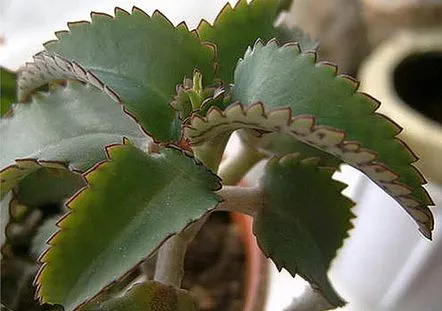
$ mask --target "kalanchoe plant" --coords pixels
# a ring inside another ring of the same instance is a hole
[[[256,0],[248,3],[242,0],[233,8],[226,4],[212,25],[204,20],[191,32],[183,22],[175,27],[158,11],[149,16],[136,7],[129,13],[117,7],[114,17],[92,12],[91,22],[68,23],[69,31],[56,32],[58,40],[46,43],[42,52],[20,70],[17,77],[17,101],[4,88],[16,77],[2,70],[2,103],[18,101],[1,120],[1,190],[3,209],[10,205],[11,219],[19,217],[20,205],[32,210],[44,204],[66,203],[67,213],[59,219],[49,217],[42,238],[36,238],[34,248],[40,255],[41,267],[34,281],[36,295],[41,303],[61,306],[66,310],[161,310],[149,307],[158,302],[164,310],[196,310],[192,298],[181,289],[183,257],[189,244],[209,214],[221,210],[241,212],[253,216],[255,234],[262,251],[278,266],[303,277],[334,307],[345,304],[327,279],[327,270],[351,227],[351,201],[340,194],[346,186],[330,178],[343,162],[361,171],[392,197],[416,222],[423,235],[430,240],[434,221],[428,207],[432,202],[422,185],[425,181],[412,164],[417,159],[404,143],[395,136],[402,130],[389,119],[375,112],[380,104],[368,95],[357,92],[358,82],[346,76],[338,76],[335,65],[316,62],[316,45],[300,32],[275,25],[279,14],[291,4],[274,0]],[[118,298],[102,294],[120,283],[123,276],[153,252],[158,256],[154,281],[146,281],[120,293]],[[261,159],[268,159],[261,180],[253,187],[236,186],[245,174]],[[235,130],[241,138],[241,152],[219,167],[227,142]]]

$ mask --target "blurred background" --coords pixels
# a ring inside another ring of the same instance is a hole
[[[423,311],[442,311],[442,69],[442,0],[295,0],[294,6],[281,20],[285,23],[299,26],[320,42],[319,59],[338,63],[340,73],[356,76],[361,82],[361,88],[383,102],[381,112],[392,117],[406,130],[400,134],[402,139],[411,146],[421,160],[416,164],[422,171],[428,183],[426,188],[434,200],[435,229],[433,241],[429,242],[419,234],[415,225],[396,203],[363,176],[350,167],[343,167],[337,178],[350,184],[344,192],[358,203],[354,210],[357,216],[353,229],[330,269],[331,280],[340,294],[351,303],[342,310],[351,311],[380,310]],[[27,61],[32,61],[32,55],[40,51],[43,42],[55,39],[54,31],[67,29],[66,21],[89,20],[90,10],[112,14],[116,5],[129,11],[134,4],[150,14],[156,9],[161,10],[175,25],[185,19],[190,28],[195,28],[202,17],[212,22],[226,1],[218,0],[114,0],[31,1],[19,0],[0,0],[0,65],[15,71]],[[273,266],[267,311],[280,311],[303,292],[305,284],[300,278],[292,279],[285,271],[278,273]],[[230,147],[235,150],[235,140]],[[228,1],[233,5],[237,1]]]

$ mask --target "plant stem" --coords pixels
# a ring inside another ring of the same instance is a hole
[[[184,260],[187,248],[207,219],[207,215],[202,217],[197,221],[189,226],[179,234],[174,235],[165,241],[159,248],[154,277],[155,280],[167,285],[171,285],[180,288],[184,274]],[[193,148],[194,153],[196,158],[200,160],[203,164],[214,172],[216,172],[222,157],[226,145],[230,135],[221,135],[201,145]]]
[[[210,141],[208,141],[203,144],[192,148],[194,152],[196,158],[200,160],[206,167],[210,168],[213,172],[217,172],[220,163],[227,143],[230,135],[220,135],[214,138]]]
[[[158,252],[157,262],[155,271],[154,280],[158,281],[164,284],[180,287],[184,274],[183,268],[185,255],[188,246],[205,222],[208,216],[207,215],[190,225],[182,232],[171,237],[163,243]],[[214,211],[234,211],[253,216],[263,205],[263,201],[262,190],[260,186],[247,187],[229,186],[225,186],[216,193],[223,198],[223,202],[218,205]]]
[[[166,285],[172,285],[180,288],[182,280],[184,274],[183,267],[184,258],[187,246],[187,243],[178,235],[174,235],[167,240],[160,248],[158,254],[156,267],[155,272],[154,279]]]
[[[233,211],[238,212],[252,216],[254,216],[259,209],[263,206],[263,202],[262,189],[260,186],[246,187],[230,186],[225,186],[216,193],[225,200],[216,207],[215,211]]]
[[[183,268],[186,251],[188,246],[207,219],[207,215],[190,225],[182,232],[171,237],[163,243],[158,252],[157,262],[155,270],[154,279],[164,284],[180,287],[184,274]],[[243,187],[225,186],[217,193],[225,200],[218,205],[215,211],[236,211],[253,216],[259,208],[263,205],[261,190],[258,186],[254,187]],[[226,165],[220,171],[220,176],[223,180],[224,184],[236,184],[257,162],[263,158],[257,151],[246,145],[242,145],[240,155],[228,160]],[[220,163],[224,149],[229,138],[229,135],[221,135],[203,145],[193,148],[195,156],[205,164],[209,168],[216,172]]]
[[[184,274],[184,260],[187,248],[190,243],[196,235],[206,220],[207,216],[204,216],[180,233],[174,235],[167,239],[159,249],[158,254],[154,277],[154,280],[162,283],[166,285],[171,285],[180,288]]]
[[[261,160],[265,157],[252,147],[244,143],[240,143],[240,148],[235,155],[228,158],[221,164],[218,173],[222,180],[224,185],[233,185],[238,184],[248,171]]]

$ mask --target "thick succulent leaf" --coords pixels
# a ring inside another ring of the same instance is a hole
[[[148,281],[150,282],[138,283],[132,286],[123,296],[110,299],[102,303],[98,301],[86,305],[83,311],[124,311],[128,310],[135,311],[198,311],[197,305],[194,299],[187,291],[170,286],[165,285],[161,283],[153,281]]]
[[[418,159],[402,141],[395,136],[400,132],[400,127],[384,116],[376,113],[379,103],[367,95],[357,92],[358,83],[347,77],[336,77],[336,67],[324,63],[316,64],[314,53],[301,53],[296,45],[287,45],[280,48],[274,40],[265,45],[258,41],[253,50],[248,50],[243,61],[239,63],[235,73],[235,82],[232,92],[232,99],[241,103],[232,105],[223,112],[216,109],[210,110],[205,118],[194,116],[187,127],[186,134],[195,145],[210,138],[236,129],[247,128],[259,133],[284,133],[300,141],[330,154],[360,170],[389,194],[411,215],[418,224],[421,232],[430,239],[433,227],[433,217],[428,206],[433,204],[429,196],[422,185],[425,181],[420,173],[411,164]]]
[[[96,163],[105,159],[104,146],[115,143],[121,143],[123,135],[130,138],[141,145],[148,142],[148,138],[130,118],[122,112],[121,107],[100,91],[91,86],[86,86],[77,82],[73,82],[64,87],[55,87],[52,93],[36,94],[31,103],[15,105],[13,115],[0,119],[0,131],[2,135],[2,148],[0,148],[1,188],[2,196],[15,186],[24,178],[45,166],[50,170],[67,170],[66,163],[72,169],[82,171],[89,169]]]
[[[304,32],[301,28],[294,26],[289,27],[285,25],[281,25],[277,27],[278,31],[278,35],[277,37],[279,42],[294,42],[298,43],[302,51],[317,51],[319,48],[319,43],[315,40],[308,34]]]
[[[233,9],[229,3],[227,3],[217,17],[213,25],[204,20],[200,24],[197,29],[200,38],[204,41],[215,43],[217,47],[217,62],[219,66],[217,77],[227,83],[233,82],[233,73],[239,58],[243,56],[248,46],[252,45],[258,38],[265,40],[273,38],[281,39],[284,42],[296,39],[296,33],[287,30],[280,29],[274,26],[277,18],[282,10],[289,7],[289,3],[282,4],[280,0],[253,0],[248,4],[246,0],[239,0]]]
[[[219,178],[177,149],[166,149],[154,154],[146,154],[132,145],[115,145],[107,148],[108,161],[99,164],[85,175],[89,186],[80,192],[67,204],[72,212],[57,224],[62,229],[48,242],[51,246],[41,259],[44,264],[36,281],[38,285],[38,295],[42,302],[62,304],[66,310],[71,310],[95,295],[104,287],[121,276],[157,248],[170,235],[180,231],[190,222],[195,220],[217,205],[219,198],[212,191],[220,189]]]
[[[72,196],[77,191],[85,185],[83,177],[78,173],[76,173],[64,168],[60,169],[48,167],[42,167],[22,179],[15,191],[15,196],[21,204],[31,207],[60,202]]]
[[[5,69],[0,67],[0,116],[4,116],[9,110],[11,105],[16,101],[16,74]]]
[[[235,72],[235,86],[232,92],[233,100],[247,105],[261,100],[267,108],[289,107],[297,115],[309,115],[315,117],[315,124],[311,130],[316,133],[315,145],[322,145],[320,149],[329,152],[362,171],[402,205],[405,209],[418,223],[421,231],[426,237],[430,237],[433,226],[433,217],[427,205],[433,204],[427,193],[422,186],[423,178],[411,164],[417,159],[403,142],[395,137],[400,131],[400,127],[384,116],[374,112],[380,104],[367,95],[357,92],[358,82],[345,77],[336,77],[336,67],[325,64],[316,64],[316,56],[312,53],[302,54],[295,45],[280,47],[273,41],[265,46],[259,41],[253,50],[249,50]]]
[[[305,157],[315,157],[319,158],[321,162],[321,166],[325,166],[337,169],[342,162],[340,159],[321,150],[306,144],[298,140],[294,140],[290,135],[281,133],[272,133],[256,135],[253,131],[246,130],[238,131],[240,139],[246,142],[250,146],[252,146],[267,157],[275,156],[282,156],[291,153],[298,153]]]
[[[261,248],[275,263],[279,269],[285,268],[293,275],[298,274],[307,280],[324,295],[333,306],[341,306],[344,302],[334,290],[327,277],[327,271],[332,261],[347,235],[347,231],[352,227],[350,221],[353,216],[350,210],[353,204],[350,200],[340,194],[346,185],[331,179],[334,170],[317,167],[318,159],[314,158],[299,159],[298,155],[289,155],[282,158],[273,158],[267,165],[261,182],[263,187],[264,205],[255,218],[254,225],[254,230]]]
[[[19,94],[23,98],[34,88],[51,80],[63,78],[73,78],[89,82],[103,90],[116,100],[121,102],[129,113],[158,141],[176,141],[180,134],[175,112],[168,104],[173,98],[176,85],[180,83],[184,76],[191,77],[194,68],[198,68],[207,81],[211,81],[214,69],[213,64],[214,51],[212,46],[202,44],[194,33],[189,32],[185,24],[181,24],[175,28],[161,13],[156,12],[150,17],[135,7],[131,15],[118,7],[115,11],[115,18],[101,13],[92,13],[91,18],[92,22],[77,22],[68,24],[70,31],[56,33],[58,40],[46,43],[45,47],[48,54],[37,55],[34,64],[28,64],[19,80]]]

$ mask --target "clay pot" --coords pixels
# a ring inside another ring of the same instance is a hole
[[[256,239],[253,233],[252,226],[253,221],[252,217],[244,214],[231,212],[231,219],[237,224],[245,247],[247,271],[246,272],[245,298],[243,311],[250,311],[263,310],[266,300],[268,283],[269,263],[261,251],[257,244]]]
[[[442,249],[442,157],[442,87],[442,30],[435,30],[423,32],[404,32],[383,43],[363,64],[360,73],[361,89],[380,100],[382,104],[378,111],[392,118],[405,130],[399,135],[421,159],[416,164],[430,183],[425,186],[437,206],[431,207],[435,218],[435,226],[432,242],[428,241],[421,236],[416,229],[416,225],[400,206],[369,180],[354,169],[346,168],[339,178],[351,185],[345,192],[357,203],[353,211],[357,216],[354,222],[354,227],[335,261],[331,271],[331,278],[338,291],[350,302],[352,310],[412,311],[419,310],[439,310],[441,301],[442,271],[440,267],[440,257]]]
[[[442,167],[441,162],[442,150],[442,29],[423,32],[404,32],[381,45],[364,63],[360,72],[361,89],[383,102],[378,111],[392,118],[404,129],[400,136],[421,159],[415,164],[423,173],[425,177],[431,181],[442,184]]]

